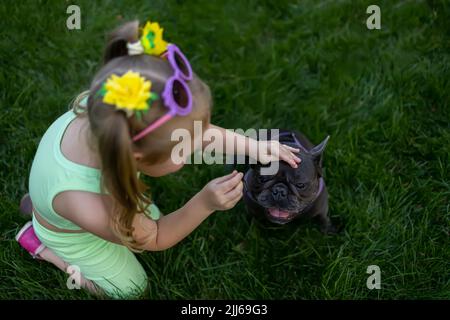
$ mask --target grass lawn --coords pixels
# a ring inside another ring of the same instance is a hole
[[[449,244],[450,158],[450,5],[448,1],[376,1],[381,9],[381,30],[368,30],[366,9],[373,1],[286,1],[208,1],[128,1],[3,1],[0,5],[0,169],[0,299],[91,299],[87,292],[66,289],[66,276],[50,264],[33,260],[14,240],[15,233],[27,221],[19,215],[18,202],[27,191],[29,170],[40,139],[50,124],[63,113],[74,96],[87,88],[100,63],[106,33],[122,22],[133,18],[158,20],[165,30],[165,38],[179,45],[189,58],[194,69],[210,86],[214,95],[213,123],[228,128],[288,128],[301,130],[317,144],[327,135],[331,136],[324,158],[325,173],[330,197],[330,215],[344,224],[344,230],[337,236],[323,236],[314,223],[307,221],[281,227],[264,225],[248,219],[242,202],[230,211],[216,212],[188,237],[170,250],[140,254],[139,258],[151,279],[148,299],[450,299],[450,248]],[[229,166],[190,165],[177,173],[158,179],[147,179],[157,203],[165,214],[177,209],[212,179],[231,171]],[[82,29],[69,31],[66,26],[68,4],[79,4],[82,16]],[[381,290],[369,290],[366,286],[368,265],[378,265],[381,270]]]

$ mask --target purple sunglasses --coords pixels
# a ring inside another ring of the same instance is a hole
[[[192,109],[192,94],[186,83],[186,81],[192,80],[193,74],[191,66],[186,57],[177,46],[173,44],[169,44],[166,52],[161,55],[163,58],[167,58],[174,72],[173,76],[168,79],[163,90],[162,97],[165,105],[169,110],[166,114],[152,123],[146,128],[132,138],[133,141],[137,141],[172,118],[177,115],[184,116],[190,113]]]

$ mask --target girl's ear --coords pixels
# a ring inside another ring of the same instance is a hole
[[[136,161],[139,162],[142,160],[143,156],[142,152],[133,152],[133,155]]]

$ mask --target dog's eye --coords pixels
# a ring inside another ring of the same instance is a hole
[[[305,188],[305,184],[303,183],[296,183],[296,185],[295,183],[296,187],[300,189],[301,190]]]

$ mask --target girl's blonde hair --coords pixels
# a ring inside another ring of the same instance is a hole
[[[135,241],[132,236],[132,223],[136,214],[143,213],[152,201],[149,195],[144,193],[149,190],[147,185],[138,178],[136,161],[132,153],[138,151],[143,153],[143,162],[149,164],[161,163],[170,157],[171,150],[179,142],[171,140],[171,131],[176,128],[184,128],[190,131],[192,138],[194,129],[194,120],[202,120],[203,130],[209,123],[210,118],[211,96],[209,87],[200,80],[195,73],[193,79],[187,83],[193,95],[193,110],[188,116],[176,116],[163,125],[134,143],[131,138],[146,127],[152,122],[166,113],[168,109],[161,104],[161,99],[153,102],[148,113],[142,115],[142,122],[134,116],[127,118],[124,112],[117,110],[115,106],[103,103],[102,98],[95,94],[101,87],[104,81],[113,73],[120,76],[130,70],[137,72],[152,83],[152,92],[157,92],[161,98],[166,80],[172,75],[173,71],[168,61],[161,58],[145,54],[139,55],[128,55],[127,42],[136,42],[139,37],[139,22],[135,20],[117,27],[110,35],[104,53],[104,64],[94,77],[89,90],[81,93],[71,105],[78,117],[88,116],[91,136],[89,140],[91,149],[99,154],[101,162],[101,170],[102,174],[101,185],[102,194],[108,190],[114,201],[113,224],[115,233],[121,238],[123,243],[133,251],[138,251],[142,244]],[[87,108],[80,107],[80,101],[87,96]]]

